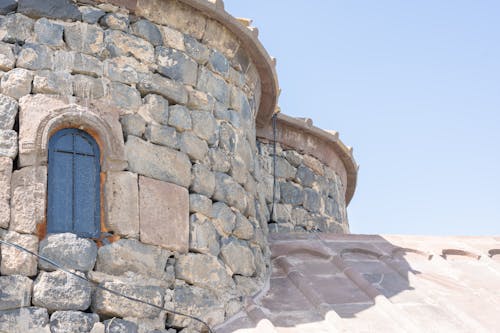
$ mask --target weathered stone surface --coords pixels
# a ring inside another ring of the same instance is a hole
[[[77,20],[81,19],[81,14],[76,5],[72,1],[68,0],[50,0],[46,1],[30,0],[18,0],[18,12],[34,18],[38,18],[43,17],[66,20],[66,19],[73,20]]]
[[[15,276],[0,276],[0,311],[5,310],[14,309],[31,305],[31,298],[32,280],[26,277],[14,275]]]
[[[160,313],[159,309],[118,296],[107,291],[96,289],[95,295],[92,301],[92,311],[104,316],[108,316],[146,318],[152,318],[157,317]],[[134,284],[118,282],[103,282],[100,285],[116,292],[162,307],[164,303],[163,289],[157,286],[146,285],[142,284]]]
[[[33,73],[23,68],[15,68],[3,75],[1,79],[1,88],[2,94],[18,99],[25,95],[30,94],[32,86],[33,77]]]
[[[208,153],[208,147],[207,143],[199,138],[191,132],[182,132],[180,136],[180,150],[186,153],[192,161],[204,161]]]
[[[154,62],[154,49],[151,43],[140,38],[123,32],[118,30],[107,30],[105,33],[105,42],[107,50],[109,51],[112,57],[121,56],[126,56],[130,54],[140,61],[150,63]]]
[[[180,185],[181,186],[188,187],[191,181],[191,163],[186,154],[173,150],[169,148],[155,145],[142,140],[134,136],[128,136],[125,147],[129,163],[129,170],[146,176]]]
[[[156,57],[158,65],[158,72],[167,77],[172,79],[192,86],[196,86],[198,64],[189,57],[183,52],[172,48],[160,46],[156,48]]]
[[[33,82],[33,93],[53,94],[62,95],[73,95],[73,83],[72,78],[70,74],[65,72],[41,71],[36,73]]]
[[[5,71],[9,71],[14,68],[16,60],[16,56],[14,54],[13,47],[12,45],[0,42],[0,70]]]
[[[51,332],[54,333],[66,333],[70,332],[75,333],[90,333],[94,325],[99,321],[99,317],[97,314],[89,313],[85,313],[77,311],[57,311],[52,314],[50,318]]]
[[[273,220],[279,223],[288,223],[291,221],[292,205],[288,204],[275,204],[274,207],[274,211]]]
[[[287,179],[288,180],[294,178],[296,173],[296,169],[285,159],[281,157],[277,157],[276,160],[276,177],[281,178]]]
[[[189,55],[192,58],[202,65],[206,64],[208,60],[210,55],[210,51],[208,47],[203,44],[199,42],[194,38],[188,35],[186,35],[184,41],[186,51]]]
[[[246,94],[241,90],[235,87],[231,88],[230,103],[230,107],[236,110],[240,113],[243,120],[245,122],[248,124],[253,120],[251,113],[250,105],[247,98]]]
[[[219,301],[214,293],[200,287],[185,285],[180,285],[175,288],[173,303],[175,309],[181,312],[191,314],[203,319],[205,321],[212,327],[224,321],[224,313],[225,313],[223,304]],[[193,321],[183,316],[169,316],[169,325],[180,327],[184,327],[190,324],[193,325]],[[200,332],[204,330],[200,324],[196,324],[193,328],[191,332]]]
[[[252,224],[245,216],[240,213],[236,213],[236,223],[233,231],[233,235],[238,238],[244,240],[250,240],[254,235],[254,228]]]
[[[211,112],[193,111],[191,114],[192,123],[193,131],[198,137],[206,141],[209,145],[213,145],[217,142],[218,136],[217,137],[218,132],[217,123],[214,117]]]
[[[64,34],[64,38],[66,43],[72,50],[88,54],[100,54],[104,47],[104,32],[102,28],[92,25],[85,23],[80,22],[76,22],[76,23],[65,26]]]
[[[308,210],[314,213],[319,213],[321,208],[321,198],[319,194],[315,191],[311,189],[305,189],[304,193],[305,193],[304,203],[303,206]]]
[[[121,13],[118,12],[114,13],[109,13],[103,16],[100,20],[100,24],[107,28],[112,29],[124,31],[126,32],[128,28],[129,22],[129,20],[128,15]]]
[[[106,320],[102,323],[105,325],[105,332],[108,333],[138,333],[138,325],[130,321],[125,320],[117,318],[113,318],[111,319]]]
[[[246,276],[252,276],[255,272],[256,269],[254,260],[254,256],[252,252],[249,247],[244,245],[241,241],[231,240],[226,244],[221,247],[221,257],[224,262],[231,270],[235,274]]]
[[[216,180],[215,184],[215,190],[213,195],[213,199],[227,203],[228,205],[236,208],[242,212],[244,212],[247,207],[246,193],[242,187],[237,183],[229,176],[223,173],[216,172],[215,176]]]
[[[295,206],[303,204],[304,200],[304,192],[300,185],[290,182],[284,182],[279,184],[279,188],[281,193],[280,197],[282,202],[287,204],[291,204]]]
[[[324,167],[322,163],[317,159],[309,155],[304,155],[303,158],[303,164],[313,170],[315,174],[322,176],[324,175]]]
[[[206,111],[213,112],[215,105],[215,99],[211,96],[204,92],[198,91],[191,87],[188,87],[188,91],[189,95],[188,99],[188,103],[187,105],[190,109],[200,111]]]
[[[217,230],[221,236],[225,237],[229,236],[232,232],[235,226],[236,222],[236,216],[234,212],[225,204],[221,202],[217,202],[213,204],[211,216],[213,217],[213,222]]]
[[[190,213],[200,213],[206,216],[211,216],[212,212],[212,201],[207,197],[203,195],[195,193],[191,193],[189,196],[189,205]]]
[[[149,94],[142,99],[144,104],[139,111],[140,114],[144,116],[144,118],[149,120],[149,122],[153,121],[163,125],[167,125],[169,117],[169,105],[168,100],[159,95],[153,94]]]
[[[16,100],[8,96],[2,95],[0,93],[0,130],[12,130],[14,125],[16,116],[18,111],[18,104]]]
[[[169,112],[168,125],[175,127],[177,131],[181,132],[193,129],[192,128],[192,123],[191,116],[189,110],[185,106],[179,105],[174,105],[170,107]]]
[[[93,269],[97,255],[97,245],[91,240],[77,237],[75,234],[67,233],[50,235],[40,242],[39,247],[39,254],[63,266],[64,268],[87,272]],[[47,271],[57,270],[57,268],[43,260],[39,260],[39,265],[40,269]]]
[[[6,229],[9,227],[10,219],[10,205],[7,199],[0,199],[0,228],[2,228]],[[0,194],[1,196],[1,192],[4,190],[0,190]]]
[[[231,169],[229,174],[234,180],[240,184],[245,184],[248,176],[249,176],[248,172],[248,168],[246,166],[239,158],[233,157],[231,160]]]
[[[34,283],[32,301],[33,305],[45,308],[49,310],[49,312],[61,310],[85,310],[90,306],[91,300],[91,293],[92,289],[89,283],[70,274],[62,271],[46,272],[41,271]]]
[[[0,273],[3,275],[11,275],[34,276],[37,274],[37,261],[36,257],[5,244],[2,244],[0,248],[1,256]],[[38,239],[36,236],[19,234],[11,231],[5,232],[2,230],[0,233],[4,240],[22,246],[35,253],[38,253]]]
[[[225,78],[227,78],[229,73],[229,64],[228,60],[224,57],[224,55],[219,52],[215,50],[212,50],[208,62],[208,68],[213,71],[219,74]]]
[[[180,84],[174,81],[164,77],[158,74],[153,74],[146,77],[140,81],[137,87],[143,96],[151,93],[160,95],[164,97],[173,103],[186,104],[188,99],[188,94],[186,89]]]
[[[47,18],[43,17],[36,21],[34,26],[35,38],[37,42],[41,44],[45,44],[55,46],[64,46],[63,35],[64,28],[62,25],[49,21]]]
[[[221,262],[215,257],[210,255],[189,253],[179,257],[175,266],[176,277],[190,284],[211,290],[215,292],[220,292],[234,286],[234,283]]]
[[[229,88],[226,82],[222,78],[218,77],[214,74],[205,68],[201,67],[198,74],[198,79],[197,88],[202,91],[206,92],[210,94],[218,101],[225,105],[229,105],[230,99]]]
[[[103,82],[103,80],[95,78],[85,75],[73,75],[73,91],[75,96],[88,99],[98,99],[104,97],[106,91]]]
[[[121,275],[127,272],[131,272],[159,279],[166,278],[166,271],[167,261],[171,253],[159,247],[143,244],[137,240],[129,239],[122,239],[111,244],[104,246],[99,249],[95,270],[101,272],[112,275]]]
[[[48,46],[39,44],[26,43],[21,50],[18,56],[17,63],[16,62],[17,67],[25,68],[32,70],[52,69],[54,53]]]
[[[124,56],[108,59],[104,62],[104,70],[105,74],[110,80],[119,82],[127,84],[135,84],[139,82],[139,75],[137,70],[146,70],[142,66],[138,61],[131,57],[122,57]]]
[[[16,0],[1,0],[0,3],[0,15],[5,15],[16,11],[18,5]]]
[[[316,176],[313,171],[309,168],[305,166],[302,165],[297,168],[296,179],[296,180],[304,186],[311,187],[315,181],[316,180]]]
[[[11,179],[13,164],[13,159],[6,157],[0,157],[0,201],[4,201],[9,202],[11,195]]]
[[[27,167],[16,171],[12,174],[11,189],[12,194],[11,199],[11,217],[10,230],[22,233],[35,234],[37,225],[45,220],[46,181],[47,173],[47,169],[44,165],[39,167]]]
[[[219,146],[220,148],[229,152],[234,152],[236,146],[237,136],[235,129],[229,124],[227,123],[222,123],[219,127]]]
[[[105,198],[104,202],[106,215],[106,223],[107,229],[120,236],[136,238],[139,236],[139,206],[138,183],[137,173],[125,172],[108,172],[104,188],[105,192]]]
[[[72,74],[81,74],[93,76],[98,77],[102,76],[103,72],[103,65],[101,61],[97,58],[93,56],[82,53],[74,53],[74,59],[72,69]]]
[[[212,166],[212,170],[216,172],[227,172],[229,171],[231,166],[229,156],[225,152],[221,150],[216,148],[211,148],[213,149],[209,149],[209,157],[210,165]]]
[[[239,44],[237,38],[225,27],[217,21],[209,19],[207,23],[206,31],[203,37],[203,42],[223,53],[227,57],[232,60],[238,48]]]
[[[137,114],[128,114],[121,117],[120,121],[125,138],[128,135],[132,135],[138,137],[142,137],[146,130],[146,122],[141,115]]]
[[[155,124],[150,124],[147,128],[145,137],[150,142],[175,149],[179,149],[180,146],[179,141],[178,132],[173,127],[157,125]]]
[[[105,11],[101,10],[101,9],[90,6],[80,6],[79,9],[82,15],[82,20],[87,23],[92,24],[96,24],[99,20],[101,17],[105,15]]]
[[[192,252],[202,253],[206,254],[210,254],[214,256],[218,255],[220,250],[217,233],[211,221],[205,216],[201,214],[192,214],[190,218],[190,241],[189,250]]]
[[[0,332],[45,333],[49,333],[50,331],[48,327],[49,317],[46,309],[34,307],[24,307],[19,309],[0,311]]]
[[[134,23],[131,27],[131,32],[135,35],[149,41],[152,45],[157,46],[162,45],[163,41],[163,38],[161,33],[157,26],[153,24],[147,20],[141,19]]]
[[[194,164],[192,170],[192,178],[190,190],[197,193],[202,194],[208,197],[211,197],[214,191],[215,187],[215,177],[213,173],[205,166],[201,164]]]
[[[134,88],[122,83],[116,82],[112,82],[109,86],[109,93],[113,104],[123,109],[134,110],[138,108],[138,107],[142,105],[141,100],[141,96],[139,92]]]
[[[187,252],[189,247],[189,195],[186,188],[173,184],[141,176],[139,179],[140,199],[140,238],[141,242],[160,246],[167,249],[182,253]]]
[[[33,30],[34,25],[34,21],[24,15],[17,13],[14,14],[5,16],[6,17],[0,17],[0,39],[8,43],[19,43],[21,44],[31,37]]]

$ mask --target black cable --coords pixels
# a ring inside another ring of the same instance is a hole
[[[274,222],[274,216],[276,197],[276,153],[277,131],[276,127],[277,121],[277,113],[274,113],[272,117],[273,137],[273,187],[272,202],[270,218],[270,222]]]
[[[211,328],[206,322],[199,318],[195,316],[168,309],[130,296],[125,295],[111,289],[102,286],[97,283],[90,280],[86,276],[81,276],[75,273],[68,270],[58,263],[50,259],[35,253],[17,244],[13,243],[0,239],[0,244],[4,244],[18,249],[36,257],[56,267],[61,270],[78,278],[92,284],[97,288],[127,299],[133,301],[147,305],[151,306],[162,311],[165,311],[175,315],[183,316],[192,319],[201,323],[208,329],[209,333],[214,333]]]

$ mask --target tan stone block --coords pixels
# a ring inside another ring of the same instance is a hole
[[[108,172],[105,184],[105,199],[106,225],[109,230],[121,236],[136,238],[139,236],[139,198],[138,191],[137,174],[129,172]]]
[[[173,184],[141,176],[140,175],[139,180],[140,225],[140,238],[141,242],[160,246],[164,248],[182,253],[188,252],[189,246],[189,197],[187,189]]]
[[[227,58],[232,59],[235,55],[239,47],[239,43],[235,35],[220,23],[214,20],[208,20],[205,33],[203,37],[203,42],[223,53]]]
[[[321,175],[322,177],[324,174],[324,165],[317,159],[309,155],[304,155],[303,157],[303,161],[304,165],[305,165],[311,169],[317,174]]]
[[[9,245],[3,244],[1,246],[1,254],[0,275],[12,275],[35,276],[37,273],[37,258],[30,254],[19,250]],[[38,253],[38,237],[31,235],[25,235],[10,231],[6,232],[0,232],[0,237],[6,241],[19,245],[35,253]]]
[[[47,169],[45,165],[38,167],[27,167],[16,171],[12,174],[11,187],[11,219],[9,228],[14,231],[22,233],[34,234],[37,230],[37,225],[45,220],[46,185],[47,181]]]
[[[10,198],[10,186],[11,178],[13,163],[12,159],[8,157],[0,157],[0,200],[7,200],[7,202]]]

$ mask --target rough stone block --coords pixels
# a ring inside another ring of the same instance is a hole
[[[227,58],[232,59],[234,56],[239,46],[237,38],[225,27],[217,21],[209,19],[207,23],[206,29],[205,33],[203,37],[203,42],[209,46],[214,48],[219,51],[223,53]]]
[[[122,83],[116,82],[112,82],[109,86],[109,95],[113,104],[123,109],[130,110],[134,110],[142,105],[141,100],[141,96],[139,92],[134,88]]]
[[[205,166],[201,164],[194,164],[192,170],[192,179],[190,189],[192,191],[206,196],[211,197],[214,191],[215,187],[215,177],[213,173]]]
[[[234,283],[230,276],[221,262],[215,257],[210,255],[189,253],[188,254],[180,256],[176,262],[175,268],[176,276],[177,278],[185,281],[190,284],[217,292],[221,292],[234,287]]]
[[[210,165],[212,166],[212,170],[216,172],[227,172],[229,171],[231,166],[230,161],[230,159],[226,152],[223,151],[217,148],[212,148],[210,149],[209,150],[209,157]]]
[[[92,329],[95,324],[99,322],[99,317],[97,314],[80,312],[78,311],[56,311],[51,315],[50,319],[51,333],[66,333],[70,332],[75,333],[93,333]]]
[[[290,204],[295,206],[302,205],[304,200],[304,192],[300,185],[290,182],[284,182],[279,184],[279,188],[281,193],[280,198],[283,203]]]
[[[78,52],[74,54],[72,70],[72,74],[81,74],[93,76],[98,77],[102,76],[103,72],[103,63],[97,58],[93,56]]]
[[[219,245],[217,232],[212,223],[207,217],[201,214],[193,214],[190,218],[190,237],[189,250],[192,252],[202,253],[206,254],[210,254],[216,257],[218,256],[220,249]]]
[[[13,47],[12,45],[0,42],[0,70],[5,71],[9,71],[14,68],[16,60],[16,56],[14,54]]]
[[[154,61],[154,49],[151,43],[140,38],[123,32],[118,30],[107,30],[105,33],[105,44],[107,49],[113,57],[120,56],[126,56],[130,54],[140,61],[144,62],[153,63]]]
[[[82,15],[82,20],[87,23],[92,24],[96,24],[99,20],[100,18],[106,14],[106,12],[98,8],[97,8],[90,6],[80,6],[79,9]]]
[[[208,68],[213,71],[217,73],[225,78],[227,78],[229,73],[229,63],[227,59],[224,55],[219,52],[215,50],[212,50],[208,62]]]
[[[180,136],[180,150],[186,153],[192,161],[204,161],[208,153],[208,144],[204,141],[199,138],[191,132],[182,132]]]
[[[174,81],[164,77],[158,74],[153,74],[146,77],[140,81],[137,87],[142,95],[153,94],[161,95],[170,101],[177,104],[186,104],[188,100],[188,94],[186,88],[182,85]]]
[[[186,154],[171,149],[167,147],[159,146],[149,143],[133,136],[128,136],[125,148],[127,154],[129,165],[129,170],[146,176],[180,185],[187,188],[191,181],[191,162]]]
[[[0,36],[3,41],[9,43],[18,43],[23,44],[27,40],[31,38],[33,31],[34,24],[34,20],[26,16],[19,13],[16,13],[12,15],[8,15],[4,17],[0,17]]]
[[[185,51],[184,39],[184,35],[179,31],[171,28],[168,26],[161,26],[162,42],[163,45],[169,47],[182,51]]]
[[[6,199],[0,199],[0,228],[2,228],[6,229],[9,227],[10,219],[10,205],[8,200]],[[0,191],[4,191],[2,190],[0,190]]]
[[[37,261],[36,257],[5,244],[2,244],[0,248],[1,250],[1,258],[0,271],[1,275],[11,275],[34,276],[37,274]],[[36,236],[19,234],[15,232],[10,231],[8,232],[4,232],[2,237],[6,241],[22,246],[35,253],[38,253],[38,239]]]
[[[124,317],[147,318],[153,318],[158,316],[161,311],[156,308],[124,298],[100,289],[96,289],[95,295],[92,301],[92,311],[107,317]],[[144,285],[141,281],[137,281],[137,284],[118,282],[104,282],[100,284],[101,286],[137,299],[151,303],[161,307],[164,305],[163,289],[157,286]]]
[[[119,82],[127,84],[135,84],[139,82],[139,76],[137,70],[141,69],[141,64],[131,57],[115,57],[117,58],[107,59],[104,63],[104,68],[105,74],[110,80]]]
[[[15,68],[3,75],[1,79],[1,88],[2,94],[18,99],[25,95],[30,94],[32,86],[33,77],[34,77],[33,73],[23,68]]]
[[[207,197],[203,195],[195,193],[191,193],[189,196],[189,205],[190,213],[200,213],[206,216],[211,216],[212,214],[212,201]]]
[[[43,17],[36,21],[34,26],[35,38],[38,43],[43,44],[54,46],[64,46],[63,35],[64,28],[62,25],[49,21],[47,18]]]
[[[103,246],[99,250],[95,270],[96,271],[116,276],[125,274],[127,272],[131,272],[158,279],[164,279],[167,275],[166,271],[167,261],[171,253],[159,247],[144,244],[136,240],[130,239],[122,239],[111,244]]]
[[[189,247],[189,198],[187,189],[173,184],[145,177],[139,177],[140,207],[140,241],[149,244],[157,245],[170,250],[182,253],[187,252]]]
[[[213,217],[213,222],[217,230],[222,237],[227,237],[233,232],[236,222],[236,216],[234,212],[225,204],[221,202],[217,202],[213,204],[211,216]]]
[[[180,149],[178,133],[173,127],[157,125],[155,124],[150,124],[147,129],[145,137],[150,142],[175,149]]]
[[[144,39],[148,41],[155,46],[163,45],[163,38],[161,33],[157,26],[153,24],[147,20],[141,19],[134,23],[131,27],[131,32],[135,35]]]
[[[103,16],[100,20],[100,24],[107,28],[116,30],[127,31],[129,24],[129,20],[128,15],[122,13],[116,12],[114,13],[109,13]]]
[[[304,155],[303,158],[303,164],[313,170],[315,174],[322,176],[324,175],[324,165],[317,159],[316,158],[309,155]]]
[[[74,2],[69,0],[51,0],[47,1],[29,0],[18,0],[18,12],[34,18],[46,17],[49,18],[65,20],[81,20],[81,14]]]
[[[103,321],[103,323],[105,327],[105,332],[108,333],[138,333],[138,325],[130,321],[125,320],[117,318],[114,318]]]
[[[208,60],[210,55],[210,51],[208,47],[203,44],[199,42],[194,38],[190,36],[186,35],[184,41],[186,51],[188,55],[199,63],[203,65],[207,63]]]
[[[17,0],[4,0],[0,1],[0,15],[5,15],[16,11],[18,4],[17,5]]]
[[[72,50],[88,54],[92,54],[99,55],[104,47],[104,32],[102,28],[96,26],[81,22],[77,22],[65,26],[64,34],[64,38],[66,43]]]
[[[188,87],[189,94],[187,107],[188,106],[191,110],[206,111],[213,112],[215,105],[215,99],[211,96],[204,92],[198,91],[191,87]]]
[[[105,87],[103,83],[103,80],[95,78],[85,75],[73,75],[73,91],[75,96],[88,99],[98,99],[104,97],[106,92]]]
[[[199,138],[205,140],[209,145],[213,145],[217,142],[218,136],[218,126],[214,116],[210,112],[193,111],[191,114],[192,123],[193,131]]]
[[[305,208],[311,212],[315,213],[319,213],[321,208],[321,198],[319,194],[315,190],[309,189],[305,189],[304,193],[305,193],[304,203],[303,204],[304,208]]]
[[[138,183],[137,174],[129,172],[108,172],[105,184],[105,199],[106,225],[107,229],[120,236],[135,238],[139,237],[139,206]]]
[[[233,231],[233,235],[238,238],[242,240],[251,240],[254,235],[254,228],[252,224],[245,216],[240,213],[236,213],[236,223]]]
[[[31,300],[32,280],[26,277],[22,276],[0,276],[0,311],[14,309],[31,305]]]
[[[149,119],[163,125],[168,125],[169,113],[169,105],[168,100],[159,95],[153,94],[149,94],[142,99],[144,104],[139,111],[142,114],[144,114],[145,119]]]
[[[65,72],[41,71],[36,73],[33,82],[33,93],[53,94],[60,95],[73,95],[73,80],[70,74]]]
[[[97,247],[94,241],[87,239],[78,237],[74,234],[68,233],[50,235],[41,241],[39,245],[39,254],[63,266],[64,268],[87,272],[93,269],[97,256]],[[41,260],[40,259],[39,264],[40,269],[47,271],[57,270],[57,268],[45,261]]]
[[[12,174],[11,189],[11,217],[10,230],[22,233],[34,234],[37,230],[37,225],[45,220],[46,181],[47,173],[47,169],[44,165],[39,167],[27,167],[16,171]]]
[[[249,176],[248,169],[244,163],[239,159],[235,157],[234,156],[231,160],[231,164],[230,175],[237,183],[242,184],[242,185],[246,183],[247,179]]]
[[[62,271],[46,272],[41,271],[34,283],[32,301],[33,305],[45,308],[49,310],[49,312],[61,310],[85,310],[90,306],[92,289],[90,283],[68,273]]]
[[[18,104],[16,100],[8,96],[2,95],[0,93],[0,130],[12,130],[14,125],[16,116],[18,112]]]
[[[256,268],[254,260],[254,256],[250,248],[240,241],[231,240],[221,248],[221,257],[224,262],[231,270],[235,274],[246,276],[252,276],[255,272]]]
[[[213,195],[213,199],[227,203],[230,206],[237,208],[240,212],[244,212],[247,207],[247,202],[246,193],[244,189],[229,176],[223,173],[217,172],[215,175],[216,179],[215,186],[215,190]]]
[[[160,46],[156,48],[156,57],[158,65],[158,72],[167,77],[176,81],[179,81],[188,85],[195,86],[197,79],[198,64],[183,52],[172,48]]]
[[[192,123],[191,116],[189,110],[185,106],[179,105],[175,105],[170,107],[169,112],[168,125],[175,127],[177,131],[181,132],[193,129],[192,128]]]
[[[218,101],[225,105],[229,105],[230,101],[230,95],[229,88],[226,82],[222,78],[218,77],[214,74],[202,66],[199,71],[198,76],[197,88],[202,91],[206,92],[210,94]]]
[[[233,126],[227,123],[222,123],[219,127],[219,147],[224,150],[228,152],[234,152],[236,145],[237,138],[237,134]]]
[[[275,221],[281,224],[288,223],[291,221],[292,207],[292,205],[288,204],[275,204],[274,209],[274,213],[272,217],[274,221]]]
[[[0,311],[0,332],[28,332],[30,333],[35,332],[46,333],[50,332],[48,325],[49,319],[47,309],[34,307],[24,307],[19,309]]]
[[[54,53],[48,46],[39,44],[26,43],[21,50],[18,56],[16,66],[19,67],[31,70],[41,70],[45,69],[49,70],[53,68],[53,63]]]
[[[285,159],[281,157],[277,157],[276,160],[276,176],[277,178],[281,178],[289,180],[294,178],[296,173],[296,169]]]
[[[146,130],[146,122],[143,117],[139,114],[128,114],[121,117],[120,121],[124,135],[125,136],[132,135],[138,137],[142,137]]]

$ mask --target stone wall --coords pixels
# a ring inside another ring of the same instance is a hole
[[[269,231],[348,231],[344,201],[353,185],[344,167],[334,167],[314,154],[306,153],[295,143],[288,146],[281,141],[278,156],[278,199],[272,224],[268,226],[272,204],[272,151],[265,134],[257,143],[258,131],[265,127],[276,104],[278,89],[272,61],[256,38],[256,30],[242,24],[225,12],[220,1],[128,0],[93,1],[49,0],[9,0],[0,2],[0,237],[48,257],[99,285],[161,306],[201,317],[213,326],[240,311],[245,298],[261,290],[268,277],[270,258],[267,236]],[[183,332],[197,332],[201,326],[184,317],[171,315],[94,288],[87,283],[8,245],[0,246],[0,331],[45,332]],[[90,134],[99,144],[101,169],[101,236],[96,239],[84,239],[69,233],[46,235],[48,141],[54,133],[63,128],[78,128]]]

